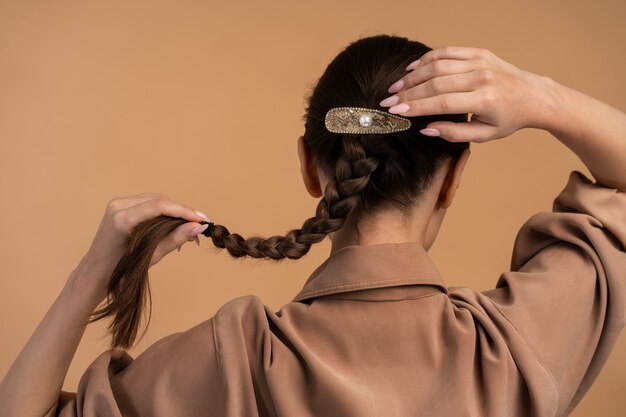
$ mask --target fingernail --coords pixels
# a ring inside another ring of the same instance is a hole
[[[196,241],[197,246],[200,246],[200,241],[198,236],[197,235],[194,237],[195,243]]]
[[[197,210],[194,212],[201,217],[202,217],[209,222],[211,222],[211,221],[207,215]]]
[[[410,108],[410,106],[406,103],[402,103],[400,104],[399,104],[389,108],[388,111],[395,114],[398,113],[403,113],[409,110]]]
[[[198,226],[191,230],[190,235],[190,237],[194,237],[201,233],[208,228],[209,224],[205,224],[203,225]]]
[[[386,98],[380,102],[380,106],[387,107],[392,106],[398,103],[400,99],[398,95],[396,95]]]
[[[421,59],[417,59],[419,60],[414,61],[407,66],[406,70],[408,71],[413,69],[419,65],[420,65],[421,61]]]
[[[390,86],[388,90],[389,93],[394,93],[400,90],[404,85],[404,80],[400,79],[402,80],[399,80]]]
[[[432,128],[425,128],[420,130],[420,133],[427,136],[440,136],[441,134],[439,130]]]

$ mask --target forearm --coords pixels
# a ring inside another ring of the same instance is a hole
[[[578,91],[558,83],[547,77],[541,77],[545,89],[546,99],[549,104],[537,127],[547,130],[579,157],[599,183],[605,186],[626,191],[626,114],[619,110],[605,103]]]
[[[44,415],[58,400],[67,371],[86,327],[86,322],[101,299],[102,292],[89,284],[89,277],[85,277],[86,270],[79,266],[71,274],[66,284],[20,353],[0,384],[0,403],[2,407],[3,416],[18,416],[23,417]]]

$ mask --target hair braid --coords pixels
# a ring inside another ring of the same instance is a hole
[[[318,204],[315,217],[311,217],[304,222],[301,229],[292,229],[284,236],[273,236],[268,238],[254,237],[244,239],[240,234],[232,233],[223,225],[215,225],[211,234],[212,241],[218,248],[226,248],[233,257],[251,256],[257,258],[265,257],[277,260],[285,258],[298,259],[308,252],[312,244],[322,241],[328,234],[341,228],[349,215],[357,206],[359,202],[359,193],[367,186],[371,174],[377,167],[379,162],[377,158],[367,156],[360,140],[355,135],[343,135],[341,139],[341,154],[336,163],[334,178],[330,178],[325,190],[324,195]]]
[[[329,109],[339,106],[352,106],[375,109],[381,108],[378,102],[388,96],[388,86],[406,74],[408,64],[432,49],[425,44],[402,37],[381,35],[360,39],[350,44],[333,59],[319,79],[307,99],[303,138],[329,181],[317,206],[314,217],[307,219],[300,228],[289,231],[285,236],[257,237],[244,238],[237,234],[231,234],[225,226],[215,225],[202,234],[210,237],[217,248],[226,248],[232,257],[250,257],[280,260],[286,258],[298,259],[308,252],[312,244],[320,242],[329,234],[343,227],[346,221],[357,220],[362,214],[375,213],[379,207],[393,206],[406,213],[430,185],[444,160],[456,157],[469,147],[469,142],[452,143],[440,138],[423,138],[419,130],[434,121],[468,122],[468,114],[423,115],[411,118],[412,126],[410,130],[389,135],[368,135],[363,144],[357,135],[337,136],[325,127],[325,115]],[[158,244],[173,230],[188,221],[178,217],[160,216],[139,224],[128,237],[124,254],[113,272],[107,291],[106,305],[94,313],[93,320],[114,317],[108,329],[112,336],[112,347],[128,347],[133,344],[147,303],[150,299],[148,272],[150,261]]]
[[[366,156],[362,143],[357,137],[350,135],[341,136],[341,153],[336,164],[334,177],[330,178],[322,197],[317,206],[315,216],[306,220],[300,229],[292,229],[284,236],[272,236],[268,238],[256,237],[245,239],[239,234],[229,232],[225,226],[215,224],[210,235],[215,246],[226,249],[234,257],[250,256],[256,258],[267,258],[278,260],[286,258],[297,259],[305,255],[313,244],[321,241],[330,233],[342,227],[346,219],[359,204],[360,192],[369,184],[370,174],[378,167],[379,159]],[[150,293],[148,277],[149,262],[159,242],[169,233],[180,225],[186,223],[184,219],[167,216],[160,216],[143,222],[136,226],[126,242],[126,252],[114,270],[107,289],[107,303],[93,313],[89,322],[97,321],[107,317],[114,316],[108,328],[112,336],[111,346],[127,348],[134,343],[146,303],[150,306]]]

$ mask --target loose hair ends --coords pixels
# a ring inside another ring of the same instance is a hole
[[[108,283],[106,300],[104,305],[92,313],[89,323],[112,317],[111,321],[108,326],[108,332],[111,336],[111,348],[130,348],[137,339],[138,330],[141,324],[147,305],[148,313],[144,329],[139,339],[144,336],[151,317],[151,301],[148,271],[152,257],[159,243],[171,232],[179,226],[187,221],[183,219],[167,216],[160,216],[145,221],[135,226],[124,244],[124,253],[115,268]]]
[[[111,275],[107,288],[107,293],[104,305],[92,313],[88,323],[92,323],[106,318],[111,318],[107,331],[111,336],[111,348],[129,349],[138,338],[138,333],[142,320],[146,316],[144,329],[139,338],[144,336],[150,321],[152,307],[148,272],[153,255],[159,243],[170,233],[188,220],[163,215],[143,222],[135,226],[124,243],[124,252]],[[217,248],[226,249],[233,258],[249,257],[280,261],[288,258],[297,259],[305,255],[312,244],[322,241],[330,231],[338,229],[343,224],[344,218],[328,219],[329,211],[323,198],[317,212],[324,217],[321,221],[315,217],[308,219],[304,225],[305,233],[300,229],[291,230],[284,236],[273,236],[269,238],[255,237],[244,239],[240,234],[231,234],[225,226],[215,224],[209,237]]]

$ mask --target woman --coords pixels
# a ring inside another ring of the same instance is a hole
[[[304,183],[312,197],[322,197],[315,216],[285,236],[244,239],[189,207],[156,193],[112,199],[92,244],[5,377],[0,390],[3,416],[223,416],[565,416],[574,408],[599,373],[626,321],[626,115],[617,109],[549,79],[514,67],[485,49],[466,47],[431,48],[405,38],[381,35],[358,40],[347,47],[328,66],[309,98],[304,135],[298,145]],[[515,241],[511,270],[502,274],[494,290],[482,292],[466,288],[448,288],[427,255],[454,197],[473,142],[497,140],[525,127],[545,129],[580,157],[597,181],[593,183],[578,170],[571,173],[563,191],[554,200],[553,211],[535,214],[523,225]],[[164,256],[202,233],[234,256],[299,258],[328,234],[333,243],[329,258],[313,272],[298,295],[275,314],[255,296],[238,297],[222,306],[212,318],[187,331],[163,338],[134,359],[118,348],[103,352],[85,372],[76,395],[59,391],[88,319],[112,316],[113,347],[133,344],[145,291],[144,273]],[[106,297],[107,305],[93,312]]]

